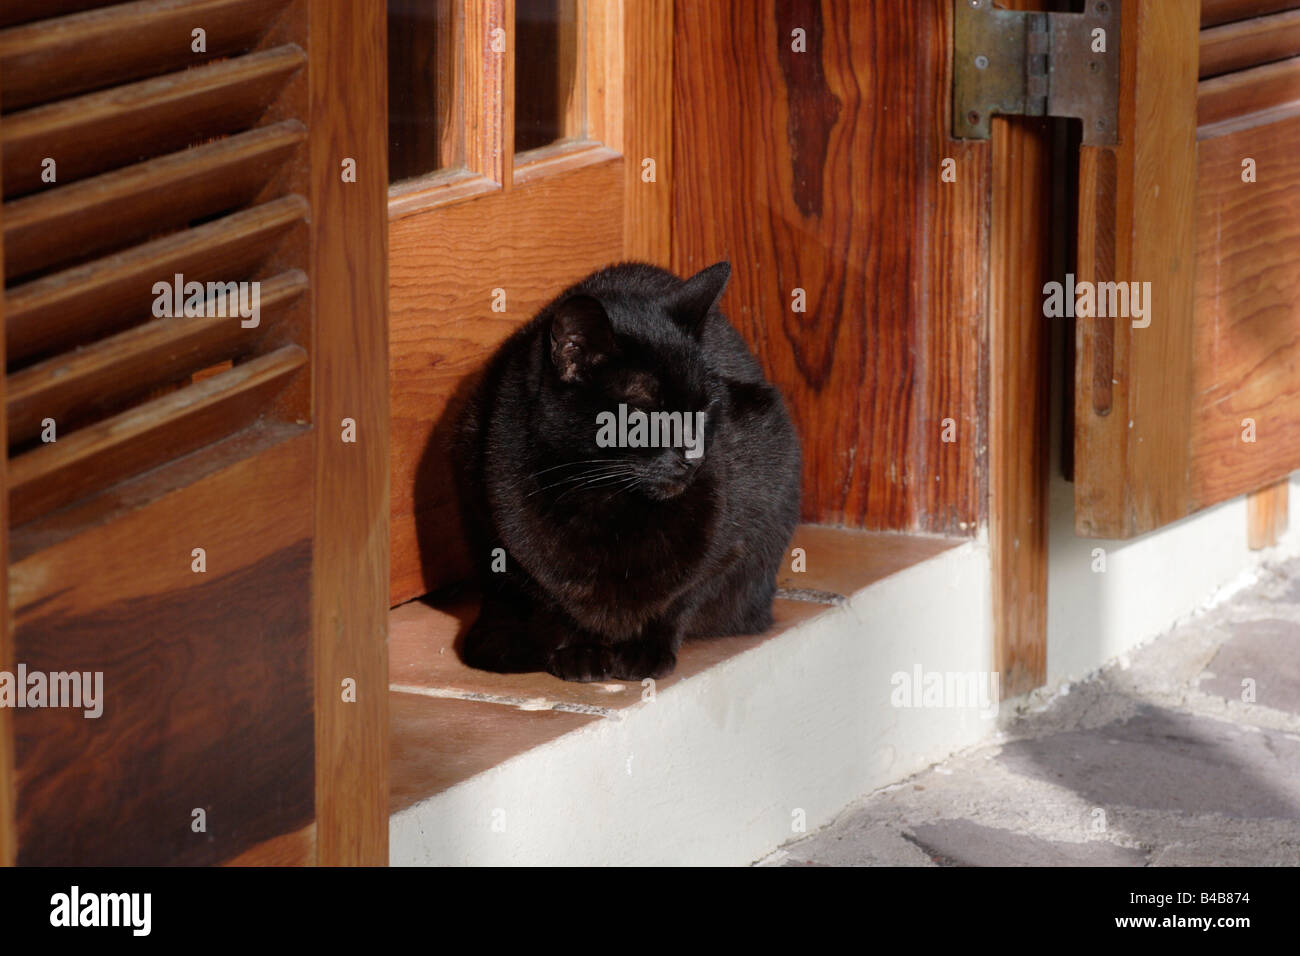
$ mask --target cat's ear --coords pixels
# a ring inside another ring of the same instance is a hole
[[[553,309],[550,331],[551,353],[553,363],[561,379],[566,382],[581,382],[587,373],[606,359],[614,350],[613,330],[604,307],[597,299],[586,295],[574,295],[557,304]]]
[[[731,271],[729,263],[722,261],[704,269],[684,282],[677,290],[670,294],[665,304],[671,316],[683,328],[694,335],[699,335],[706,317],[716,304],[725,290]]]

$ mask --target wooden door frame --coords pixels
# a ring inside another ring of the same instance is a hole
[[[669,268],[672,254],[672,205],[674,145],[674,21],[673,0],[622,0],[623,69],[622,114],[641,117],[640,123],[620,123],[618,148],[628,162],[624,199],[624,255]],[[656,181],[646,184],[639,175],[644,158],[656,160]]]
[[[1049,266],[1051,145],[1049,124],[1039,119],[994,117],[993,123],[992,182],[990,215],[988,472],[989,528],[991,558],[994,668],[1000,673],[1002,697],[1018,696],[1044,684],[1047,673],[1047,601],[1049,546],[1049,331],[1042,307],[1042,285]]]
[[[1119,117],[1121,141],[1117,146],[1085,146],[1080,149],[1077,273],[1080,281],[1124,281],[1150,278],[1159,294],[1159,319],[1136,329],[1126,320],[1092,318],[1077,322],[1074,458],[1076,532],[1083,537],[1128,538],[1165,525],[1188,514],[1190,445],[1192,417],[1192,347],[1196,271],[1197,89],[1200,13],[1190,15],[1185,5],[1126,3],[1122,7]]]
[[[1050,124],[1040,119],[995,116],[992,121],[989,260],[988,267],[989,379],[987,481],[993,624],[993,667],[1000,675],[1002,698],[1018,696],[1044,684],[1047,676],[1047,616],[1049,541],[1050,331],[1043,313],[1042,285],[1050,270],[1052,150]],[[1043,0],[1005,0],[1004,7],[1023,10],[1046,9]]]
[[[387,116],[386,5],[383,0],[313,0],[310,10],[310,145],[312,230],[311,272],[314,282],[314,329],[315,517],[312,604],[315,664],[316,862],[320,865],[386,865],[388,858],[388,758],[389,754],[387,640],[389,458],[388,441]],[[355,159],[356,182],[343,181],[342,163]],[[354,422],[356,442],[341,441],[344,419]],[[352,680],[355,700],[344,700],[344,681]]]
[[[0,458],[0,672],[14,673],[15,666],[9,603],[9,524],[7,466],[8,456],[7,415],[0,415],[0,448],[6,451]],[[14,866],[17,860],[15,759],[12,715],[9,708],[0,708],[0,866]],[[5,328],[5,285],[0,281],[0,329]],[[0,408],[5,408],[6,376],[0,373]],[[5,368],[5,336],[0,334],[0,369]],[[0,278],[4,275],[4,249],[0,242]],[[0,180],[0,196],[3,196],[3,184]]]

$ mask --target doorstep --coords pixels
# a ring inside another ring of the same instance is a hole
[[[980,541],[801,526],[791,547],[805,550],[807,571],[779,576],[773,628],[763,634],[686,643],[674,673],[644,688],[641,682],[569,683],[545,674],[499,675],[472,670],[460,662],[452,644],[478,610],[471,600],[436,607],[416,600],[390,613],[390,859],[393,864],[610,863],[748,863],[805,829],[812,830],[865,790],[907,775],[990,731],[967,714],[905,714],[888,707],[888,674],[914,668],[973,670],[988,659],[988,552]]]

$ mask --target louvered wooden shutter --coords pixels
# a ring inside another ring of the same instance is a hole
[[[306,53],[276,26],[285,3],[224,0],[188,4],[154,1],[91,9],[68,17],[12,25],[0,36],[1,108],[4,112],[4,212],[11,522],[18,525],[239,430],[268,413],[287,420],[308,420],[306,388],[276,406],[277,397],[306,372],[301,305],[308,205],[297,157],[305,136],[303,96],[287,88],[305,66]],[[179,274],[189,283],[264,281],[268,294],[266,314],[255,330],[227,317],[150,319],[154,284]],[[193,53],[192,31],[202,29],[213,40],[206,55]],[[193,373],[236,358],[240,364],[197,382]],[[37,441],[45,420],[53,420],[57,442]]]
[[[0,143],[3,149],[3,240],[11,628],[0,666],[104,672],[106,712],[97,722],[55,711],[11,713],[10,848],[19,862],[377,861],[383,856],[383,617],[386,589],[386,412],[384,66],[383,4],[261,0],[150,0],[113,4],[68,0],[7,0],[0,12]],[[206,300],[200,315],[157,317],[158,283],[202,283]],[[258,283],[260,316],[255,327],[220,296],[229,283]],[[340,789],[366,795],[365,822],[334,798]],[[344,699],[347,679],[353,680],[363,704]],[[190,825],[197,809],[208,819],[204,831]]]
[[[1074,414],[1076,531],[1086,536],[1124,538],[1150,531],[1200,509],[1273,485],[1300,468],[1300,397],[1295,371],[1300,361],[1300,286],[1296,270],[1300,251],[1300,0],[1205,0],[1201,3],[1123,3],[1120,145],[1081,149],[1078,279],[1082,281],[1147,282],[1151,286],[1146,326],[1119,316],[1078,321]]]

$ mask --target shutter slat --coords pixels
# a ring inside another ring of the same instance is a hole
[[[5,112],[198,64],[203,60],[248,51],[283,8],[286,0],[141,0],[135,2],[11,28],[0,32],[0,74],[5,77],[0,103]],[[204,52],[194,52],[192,31],[198,27],[204,29]]]
[[[1199,77],[1205,78],[1240,70],[1300,55],[1300,10],[1292,10],[1274,15],[1236,22],[1201,31]]]
[[[56,267],[136,241],[251,202],[305,138],[305,129],[296,119],[250,131],[11,202],[4,207],[4,264],[7,278]]]
[[[67,15],[94,8],[105,7],[112,5],[112,0],[6,0],[0,7],[0,27],[6,27],[38,20]]]
[[[256,123],[290,76],[307,62],[303,51],[293,43],[277,48],[65,100],[7,115],[3,125],[3,180],[5,197],[18,196],[41,188],[42,161],[47,157],[56,159],[58,183],[66,183],[247,128]]]
[[[54,418],[61,433],[87,412],[115,411],[159,386],[178,379],[193,370],[246,354],[274,328],[280,316],[308,287],[306,275],[297,269],[260,283],[260,327],[245,330],[237,317],[162,318],[99,341],[87,347],[32,366],[8,377],[6,392],[9,444],[20,445],[40,435],[43,419]]]
[[[1300,56],[1289,59],[1204,80],[1199,83],[1197,96],[1198,126],[1202,127],[1277,107],[1287,103],[1300,101]]]
[[[14,458],[8,463],[11,521],[19,524],[229,435],[249,425],[297,371],[305,367],[308,355],[300,346],[290,345],[73,433]]]
[[[1201,27],[1217,26],[1224,23],[1272,14],[1289,9],[1300,8],[1300,0],[1201,0]]]
[[[9,362],[20,362],[33,356],[85,342],[88,338],[128,325],[150,314],[154,284],[180,272],[186,282],[235,281],[246,280],[274,243],[288,228],[307,217],[308,203],[301,197],[293,194],[200,226],[13,288],[6,293],[6,328]]]

